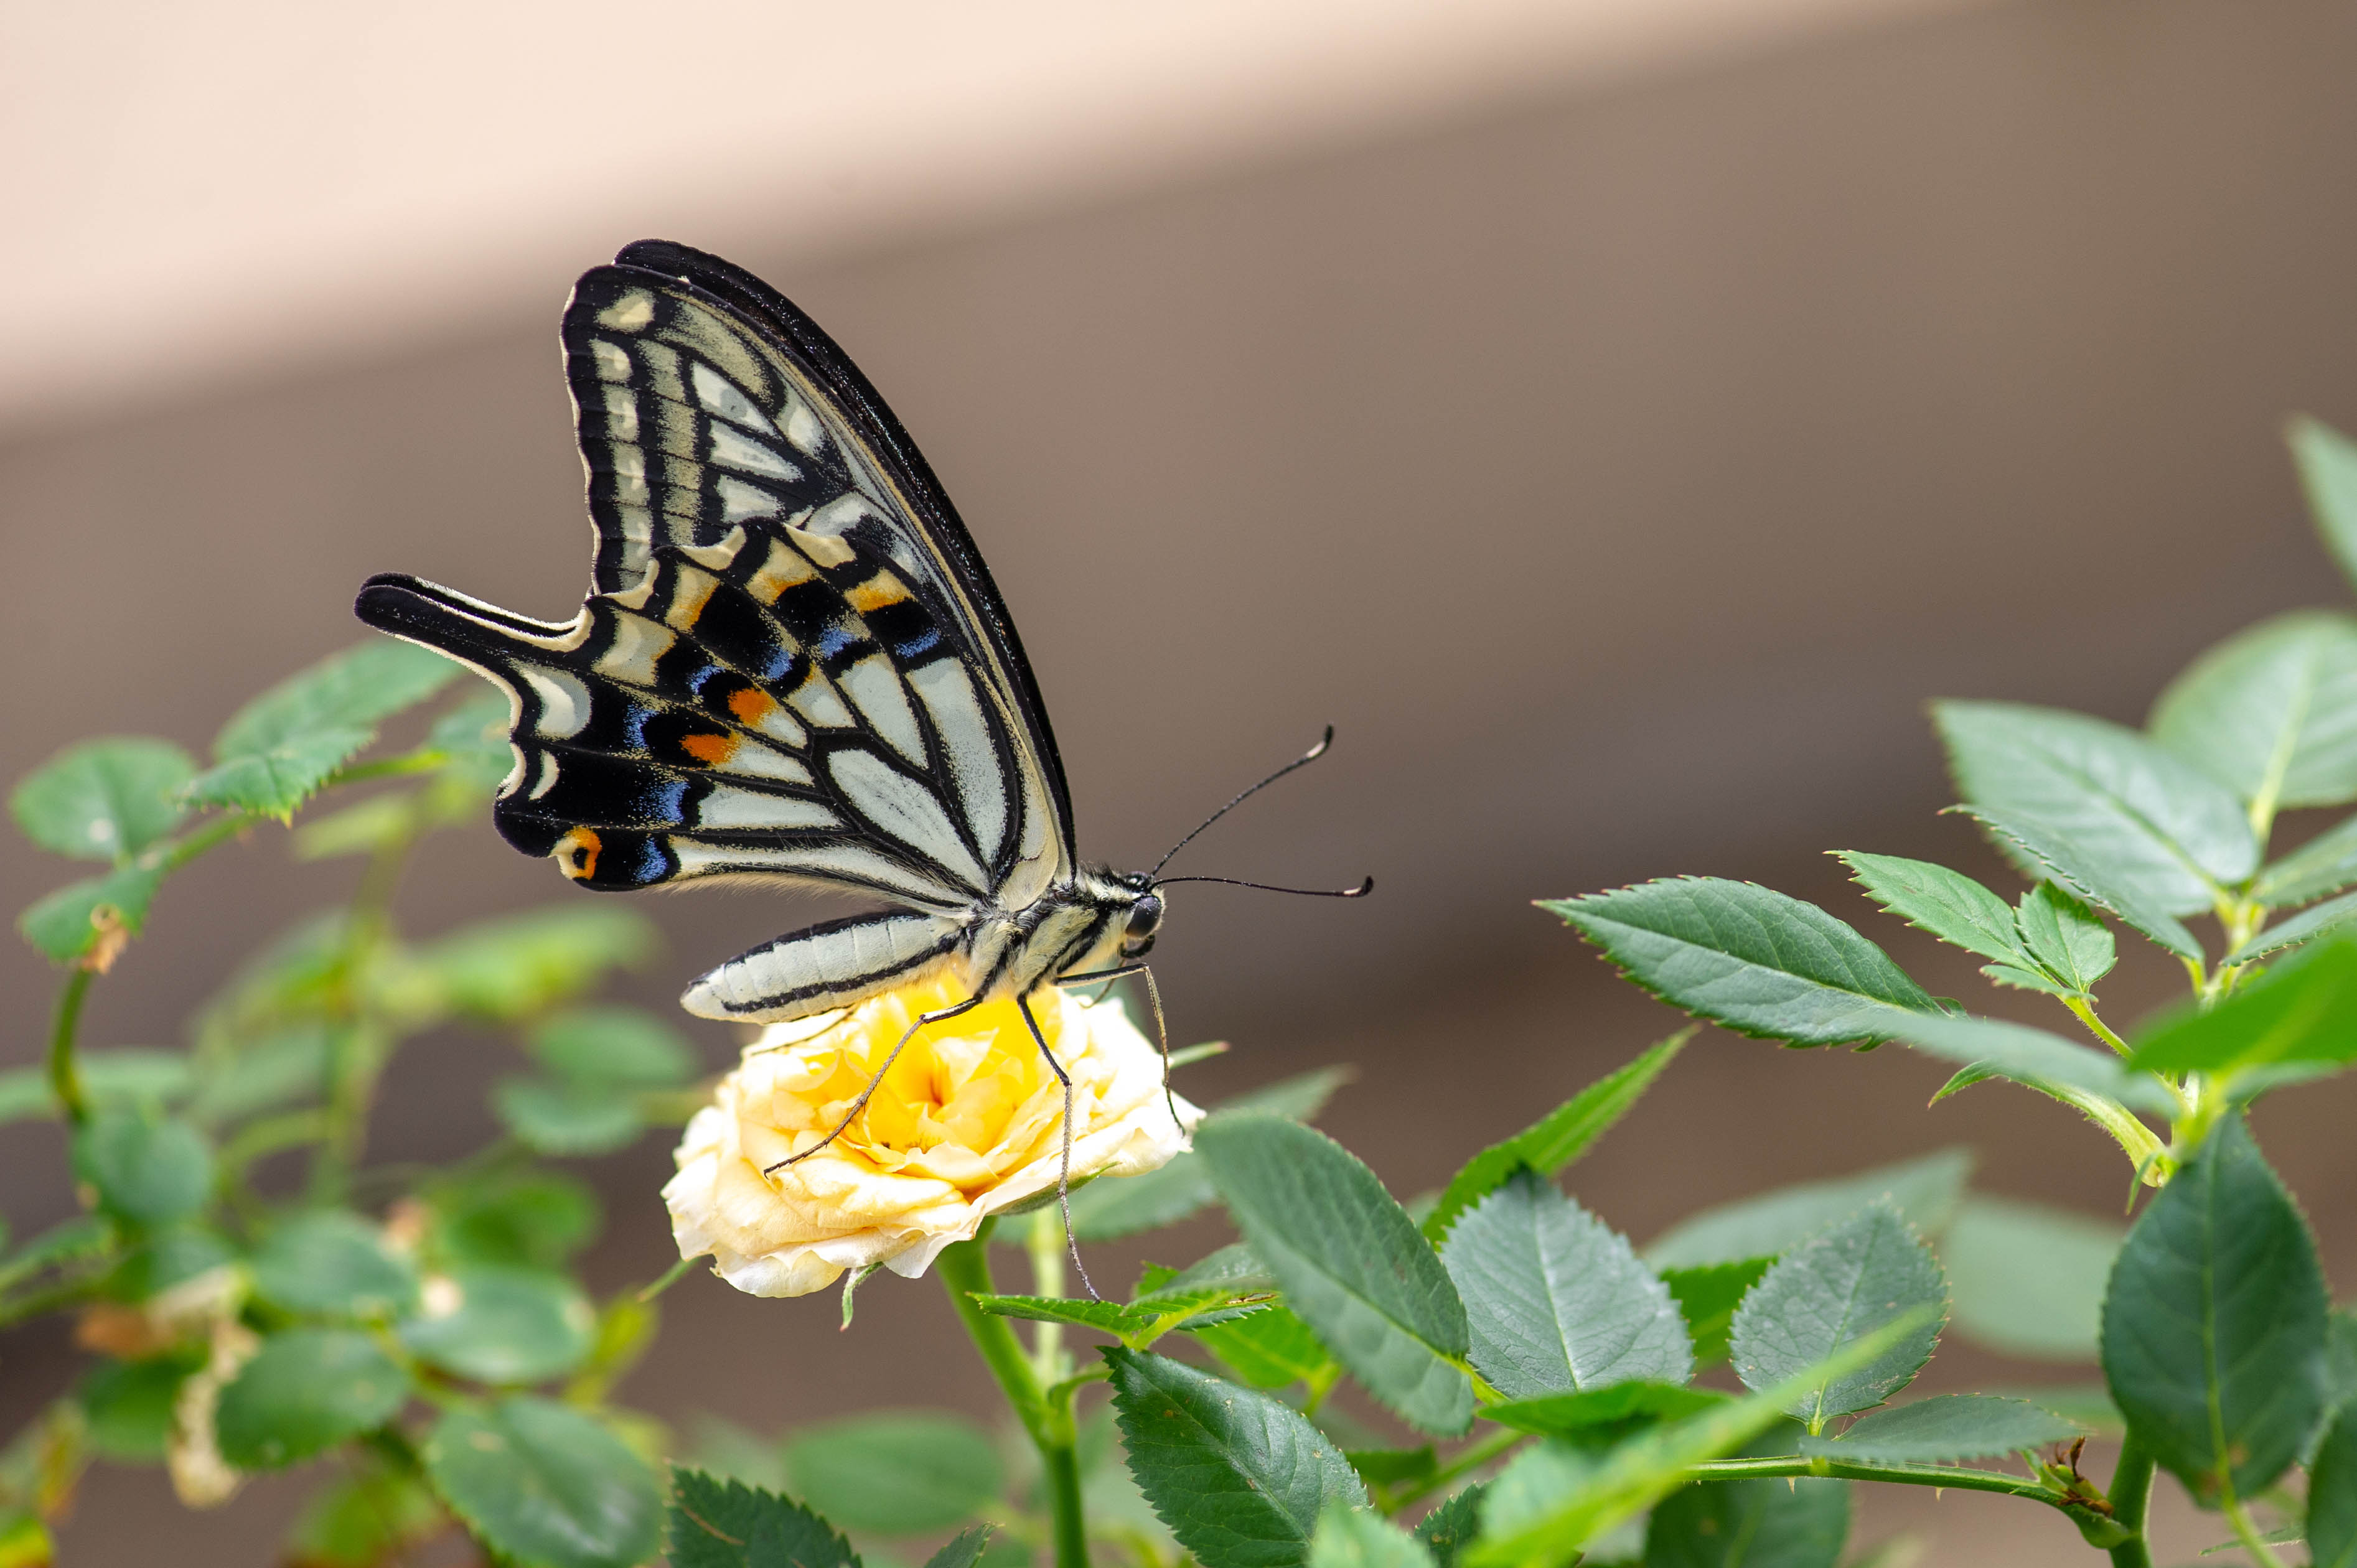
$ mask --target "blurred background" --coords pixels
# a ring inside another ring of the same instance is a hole
[[[1332,1060],[1359,1069],[1323,1122],[1410,1195],[1676,1025],[1527,901],[1682,871],[1749,877],[1826,902],[1941,991],[2034,1015],[2035,998],[1989,996],[1965,958],[1871,912],[1823,850],[1939,855],[2010,883],[1956,818],[1921,708],[1932,695],[2025,698],[2137,722],[2161,682],[2201,647],[2261,614],[2348,595],[2309,532],[2278,435],[2293,410],[2357,428],[2357,10],[2335,0],[1207,0],[1188,5],[535,4],[39,5],[1,5],[0,529],[9,564],[0,774],[93,732],[160,733],[198,749],[245,696],[359,636],[349,599],[369,572],[409,570],[536,616],[568,616],[584,588],[587,532],[554,332],[573,274],[651,233],[727,253],[798,299],[883,388],[955,496],[1012,605],[1057,723],[1088,854],[1135,866],[1333,722],[1335,751],[1191,848],[1186,870],[1380,889],[1357,906],[1184,888],[1156,956],[1176,1035],[1237,1047],[1189,1076],[1204,1100]],[[1800,1053],[1706,1034],[1569,1185],[1641,1241],[1699,1204],[1955,1143],[1977,1148],[1984,1188],[2116,1215],[2127,1174],[2110,1144],[2060,1108],[1998,1085],[1924,1110],[1946,1069],[1901,1051]],[[666,1336],[623,1395],[671,1419],[706,1409],[766,1430],[873,1404],[989,1402],[931,1284],[875,1283],[841,1339],[833,1302],[755,1303],[699,1274],[665,1296]],[[92,1044],[169,1044],[223,966],[344,886],[350,865],[297,865],[272,832],[175,883],[89,1015]],[[270,1481],[218,1515],[182,1514],[156,1472],[101,1468],[63,1541],[69,1563],[262,1563],[307,1483]],[[2357,1287],[2357,1157],[2345,1079],[2264,1109],[2259,1131],[2311,1208],[2341,1295]],[[397,1067],[373,1144],[382,1158],[449,1158],[491,1135],[482,1090],[513,1063],[454,1032]],[[1859,1537],[1930,1530],[1932,1564],[2076,1563],[2086,1549],[2042,1511],[1909,1491],[1868,1499]],[[483,825],[436,847],[401,900],[414,931],[577,895]],[[816,913],[770,896],[647,899],[669,948],[628,990],[661,1005],[693,974]],[[666,1266],[660,1138],[593,1168],[613,1211],[593,1273],[615,1286]],[[0,1203],[21,1235],[71,1208],[56,1129],[33,1123],[0,1141]],[[0,1066],[36,1058],[54,980],[16,943],[0,944]],[[75,1370],[55,1324],[0,1338],[0,1415],[21,1416]],[[2087,1380],[1958,1348],[1923,1386]],[[0,859],[0,901],[16,909],[78,872],[28,850]],[[1103,1250],[1114,1278],[1217,1241],[1202,1229]],[[2224,1531],[2181,1509],[2164,1517],[2166,1553],[2189,1560]],[[2117,1012],[2158,1004],[2172,976],[2130,955]],[[694,1026],[716,1068],[735,1042]]]

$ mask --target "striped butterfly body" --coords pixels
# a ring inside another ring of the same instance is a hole
[[[785,935],[719,966],[690,985],[682,1005],[703,1017],[763,1022],[802,1018],[944,973],[963,982],[971,999],[927,1016],[939,1020],[995,996],[1023,1000],[1037,986],[1133,972],[1153,943],[1164,909],[1154,874],[1121,875],[1078,862],[1066,783],[1039,691],[1006,609],[963,524],[899,422],[842,351],[790,302],[740,268],[681,245],[644,241],[580,278],[564,317],[563,341],[597,538],[590,596],[573,620],[543,623],[405,575],[371,577],[357,600],[362,621],[461,660],[508,693],[514,762],[493,809],[502,836],[592,890],[625,890],[717,879],[762,880],[868,895],[889,908]]]

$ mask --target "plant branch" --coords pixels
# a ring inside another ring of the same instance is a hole
[[[1692,1466],[1684,1473],[1693,1480],[1727,1480],[1766,1477],[1831,1477],[1839,1478],[1932,1487],[1936,1488],[1985,1491],[2020,1497],[2062,1509],[2069,1500],[2043,1482],[2000,1472],[1946,1466],[1862,1464],[1801,1455],[1713,1460]]]
[[[2109,1496],[2116,1523],[2132,1532],[2131,1537],[2109,1549],[2115,1568],[2153,1568],[2149,1546],[2144,1535],[2150,1492],[2155,1474],[2155,1457],[2131,1430],[2125,1440],[2114,1473]]]
[[[78,966],[71,972],[59,995],[50,1037],[47,1065],[49,1088],[70,1122],[78,1125],[87,1119],[88,1109],[76,1058],[76,1036],[82,1008],[96,971]]]
[[[941,1253],[934,1265],[960,1318],[1040,1455],[1053,1520],[1056,1568],[1090,1568],[1086,1528],[1082,1507],[1071,1399],[1078,1382],[1059,1385],[1051,1398],[1008,1321],[983,1311],[974,1298],[995,1294],[987,1249],[994,1221],[987,1221],[974,1240],[953,1244]]]

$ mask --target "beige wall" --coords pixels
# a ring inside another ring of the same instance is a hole
[[[1524,901],[1674,871],[1758,876],[1869,921],[1816,852],[1841,846],[1971,856],[1919,712],[1932,694],[2021,696],[2134,719],[2165,674],[2217,635],[2267,610],[2347,596],[2307,536],[2276,432],[2294,408],[2357,426],[2357,14],[2336,3],[2151,0],[2007,6],[1909,22],[1644,82],[1498,105],[1440,128],[811,266],[775,267],[791,236],[740,253],[826,323],[890,396],[956,495],[1023,625],[1071,766],[1085,851],[1134,865],[1331,720],[1336,752],[1189,852],[1192,869],[1336,884],[1372,871],[1379,894],[1358,907],[1182,888],[1159,959],[1177,1032],[1241,1047],[1197,1073],[1208,1094],[1336,1057],[1366,1069],[1329,1122],[1409,1192],[1670,1026]],[[564,614],[580,590],[586,540],[553,331],[562,274],[534,310],[371,360],[27,435],[0,447],[16,679],[0,685],[0,769],[12,775],[89,730],[155,731],[197,745],[245,693],[357,635],[347,601],[369,571],[409,569],[532,613]],[[1749,1183],[1862,1166],[1937,1139],[1977,1143],[1990,1186],[2108,1212],[2126,1176],[2088,1129],[1994,1087],[1923,1112],[1941,1072],[1894,1049],[1857,1059],[1709,1037],[1574,1182],[1582,1197],[1638,1234]],[[923,1371],[891,1356],[896,1320],[946,1326],[925,1285],[871,1289],[852,1337],[812,1348],[832,1309],[755,1305],[694,1280],[670,1297],[675,1327],[635,1391],[651,1405],[779,1423],[929,1392]],[[338,885],[267,834],[176,886],[91,1014],[99,1042],[169,1041],[206,975]],[[484,1053],[455,1039],[424,1045],[382,1118],[385,1152],[449,1153],[478,1134]],[[284,1488],[193,1529],[95,1506],[69,1539],[83,1561],[247,1562]],[[480,831],[437,852],[405,901],[418,929],[568,892]],[[2348,1090],[2332,1086],[2267,1115],[2350,1289]],[[766,897],[651,900],[673,940],[647,996],[803,918]],[[611,1280],[662,1266],[652,1147],[612,1163]],[[51,1140],[37,1131],[0,1144],[5,1208],[27,1224],[64,1206]],[[0,955],[0,1004],[16,1059],[33,1055],[49,980],[14,947]],[[1969,967],[1884,924],[1869,928],[1941,992],[1977,994]],[[2012,1518],[1950,1499],[1946,1563],[1978,1561]],[[18,1335],[10,1404],[59,1376],[54,1334]],[[69,873],[27,854],[0,863],[0,897],[15,908]],[[2004,1545],[2023,1564],[2083,1550],[2041,1520]]]

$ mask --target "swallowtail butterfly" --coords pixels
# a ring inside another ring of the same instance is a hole
[[[682,1005],[702,1017],[763,1022],[804,1018],[945,972],[970,985],[970,1000],[924,1016],[939,1022],[995,995],[1024,1000],[1037,986],[1135,973],[1157,938],[1167,881],[1079,862],[1065,777],[1038,687],[1008,615],[966,530],[900,424],[847,356],[794,305],[741,268],[677,243],[641,241],[579,278],[561,333],[596,535],[590,595],[573,620],[544,623],[406,575],[372,576],[356,603],[363,622],[462,661],[509,695],[513,767],[500,789],[493,821],[507,841],[593,890],[627,890],[719,879],[764,880],[870,896],[889,908],[784,935],[718,966],[688,987]]]

